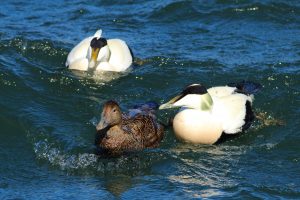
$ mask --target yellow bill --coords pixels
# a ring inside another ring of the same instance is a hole
[[[92,50],[91,57],[92,61],[96,62],[97,60],[100,49],[101,48],[92,48]]]

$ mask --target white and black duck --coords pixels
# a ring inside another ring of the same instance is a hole
[[[176,137],[187,142],[198,144],[212,144],[219,143],[227,139],[235,136],[249,128],[255,117],[252,109],[252,105],[254,98],[253,94],[261,88],[261,85],[256,83],[243,81],[242,82],[229,84],[225,86],[212,87],[208,89],[204,86],[200,84],[192,84],[188,86],[177,96],[173,98],[168,102],[160,106],[159,109],[164,109],[177,107],[181,107],[180,111],[175,116],[173,123],[173,127]]]
[[[108,39],[101,37],[102,30],[98,30],[93,36],[88,37],[84,39],[72,49],[67,58],[66,65],[69,69],[79,70],[84,71],[92,70],[99,71],[110,71],[121,72],[127,70],[131,65],[133,61],[133,55],[131,50],[126,43],[126,42],[120,39]]]

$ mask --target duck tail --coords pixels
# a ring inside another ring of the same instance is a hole
[[[135,59],[132,49],[128,46],[130,53],[132,57],[132,61],[134,64],[135,60]]]
[[[227,85],[230,87],[237,87],[236,92],[246,94],[248,95],[257,93],[262,87],[263,86],[259,83],[257,83],[250,81],[246,81],[244,80],[239,82],[233,83],[228,83]]]
[[[143,111],[154,111],[158,109],[159,107],[158,103],[157,103],[153,101],[148,101],[148,102],[140,104],[134,106],[133,109],[137,109]]]
[[[100,28],[99,31],[98,29],[94,35],[94,37],[97,37],[99,39],[100,38],[102,34],[102,30]]]
[[[152,101],[151,101],[144,103],[135,105],[132,109],[129,109],[129,113],[127,114],[131,117],[132,117],[138,114],[147,115],[149,115],[155,118],[154,112],[157,110],[158,110],[159,106],[156,102]]]

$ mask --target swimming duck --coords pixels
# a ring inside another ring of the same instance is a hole
[[[163,139],[164,131],[163,126],[156,122],[155,117],[148,112],[144,111],[128,114],[122,114],[121,110],[117,102],[111,100],[104,103],[101,119],[96,128],[97,131],[95,140],[95,144],[103,149],[113,153],[118,152],[127,151],[131,151],[140,150],[146,148],[153,148],[158,147],[159,143]]]
[[[117,39],[109,39],[101,38],[102,30],[98,30],[93,36],[88,37],[84,39],[72,49],[67,58],[66,65],[70,69],[85,71],[89,70],[104,71],[112,71],[119,72],[124,71],[130,67],[133,61],[133,55],[131,50],[123,40]]]
[[[252,103],[254,99],[253,94],[261,88],[260,84],[244,81],[239,83],[233,83],[226,86],[213,87],[208,89],[204,86],[200,84],[192,84],[188,86],[177,96],[172,99],[168,102],[160,106],[159,109],[164,109],[177,107],[181,107],[180,111],[175,116],[173,120],[173,128],[177,138],[190,143],[201,144],[212,144],[219,143],[237,135],[250,127],[251,123],[254,119],[254,114],[252,110]]]

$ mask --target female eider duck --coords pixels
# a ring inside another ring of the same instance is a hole
[[[97,130],[95,141],[95,145],[111,153],[117,153],[125,151],[130,151],[141,150],[145,148],[153,148],[158,147],[159,143],[163,139],[164,131],[163,126],[156,122],[154,115],[147,111],[136,112],[135,114],[122,114],[121,110],[118,104],[114,101],[109,101],[104,104],[101,119],[96,128]]]
[[[168,102],[160,106],[159,109],[164,109],[176,107],[181,107],[181,110],[176,115],[173,121],[173,127],[176,137],[187,142],[198,144],[212,144],[219,143],[240,133],[250,127],[251,123],[254,119],[254,114],[251,107],[254,99],[253,94],[261,88],[262,85],[244,81],[236,84],[229,84],[225,86],[214,87],[207,89],[201,84],[193,84],[188,86],[177,96],[172,99]]]
[[[95,36],[88,37],[83,40],[72,49],[67,58],[66,65],[71,69],[79,70],[84,71],[90,70],[103,71],[112,71],[119,72],[124,71],[130,67],[133,61],[133,56],[132,52],[125,42],[119,39],[109,39],[101,38],[102,30],[98,30],[94,35]]]

